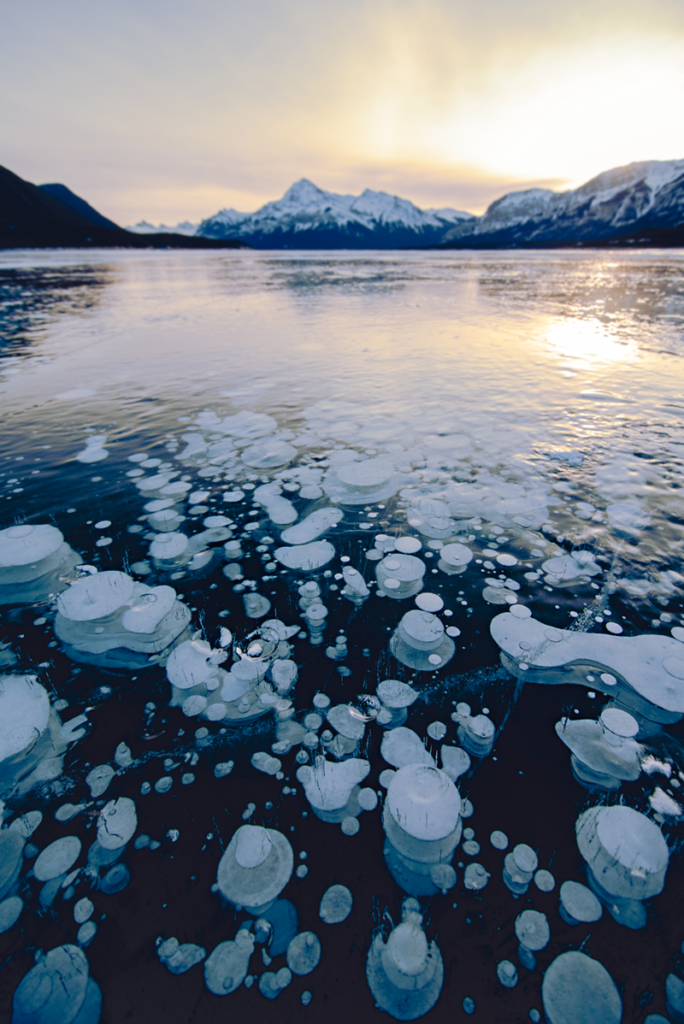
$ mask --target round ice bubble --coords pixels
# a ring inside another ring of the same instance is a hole
[[[518,973],[514,964],[508,960],[502,960],[497,965],[497,976],[500,983],[507,988],[512,988],[516,986],[518,981]]]
[[[619,1024],[622,1019],[622,1004],[616,985],[602,964],[583,953],[576,951],[561,953],[545,971],[542,987],[542,998],[547,1024]]]
[[[540,869],[535,872],[534,879],[536,885],[539,890],[543,892],[551,892],[555,887],[555,878],[550,872],[544,869]]]
[[[417,538],[408,536],[404,536],[395,540],[394,546],[397,551],[404,554],[415,554],[421,549],[422,545],[421,541]]]
[[[592,891],[582,884],[572,881],[564,881],[560,888],[561,916],[569,923],[591,923],[599,920],[602,916],[603,909],[600,902]]]
[[[451,566],[463,566],[469,563],[473,557],[472,551],[464,545],[459,543],[445,544],[440,550],[439,553],[440,560]]]
[[[507,849],[509,842],[508,838],[504,832],[495,829],[490,836],[490,842],[496,849],[501,850]]]
[[[420,610],[432,613],[436,613],[443,609],[444,605],[442,598],[435,594],[425,592],[416,596],[415,603]]]
[[[319,909],[319,915],[322,921],[327,924],[333,924],[340,923],[345,920],[351,912],[353,904],[353,897],[351,891],[343,885],[337,884],[328,888],[322,897]]]
[[[239,829],[235,852],[235,860],[241,868],[251,869],[263,864],[271,851],[272,843],[267,830],[257,827]]]
[[[512,855],[518,868],[522,871],[527,873],[531,873],[535,871],[538,865],[538,859],[534,850],[526,844],[518,844],[513,848]]]
[[[0,530],[0,569],[5,568],[28,565],[39,562],[57,552],[64,540],[62,533],[55,527],[45,524],[33,525],[23,524]]]
[[[466,889],[474,891],[478,891],[482,889],[487,885],[490,875],[482,865],[476,862],[473,862],[467,865],[464,874],[464,884]]]
[[[461,809],[461,799],[457,789],[446,773],[430,765],[410,764],[399,769],[391,780],[387,795],[387,809],[396,823],[412,837],[425,841],[435,841],[450,835],[457,826]]]
[[[286,956],[288,967],[294,974],[301,976],[311,973],[318,965],[321,955],[321,948],[318,937],[311,931],[297,934],[288,945]]]
[[[527,949],[534,952],[542,950],[548,944],[550,937],[550,930],[547,918],[543,913],[532,910],[524,910],[515,920],[515,932],[519,942]]]

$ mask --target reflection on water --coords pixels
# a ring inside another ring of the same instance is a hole
[[[95,1024],[102,991],[102,1020],[175,1023],[222,1013],[272,1022],[309,1016],[346,1024],[352,1014],[448,1022],[474,1011],[487,1021],[557,1020],[571,1002],[621,1005],[623,1021],[679,1011],[669,973],[684,977],[677,906],[684,893],[681,853],[684,765],[684,548],[681,255],[558,253],[267,254],[243,252],[92,253],[12,253],[0,260],[12,352],[0,381],[5,430],[0,441],[0,795],[5,802],[0,891],[2,1014],[54,991],[60,956],[69,955],[70,1006]],[[593,972],[568,989],[562,972],[572,963]],[[41,1020],[59,1019],[50,993]],[[53,953],[68,942],[84,952]]]
[[[108,284],[112,271],[105,267],[96,268],[88,264],[80,266],[44,268],[0,267],[0,356],[5,358],[16,354],[18,349],[32,344],[55,318],[65,314],[79,315],[97,306],[102,291]]]

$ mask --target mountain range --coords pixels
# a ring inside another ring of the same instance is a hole
[[[171,229],[142,221],[129,229],[119,227],[62,184],[33,185],[0,166],[0,248],[63,246],[99,246],[209,248],[245,245],[259,249],[388,249],[438,247],[464,249],[538,248],[589,246],[684,246],[684,160],[638,162],[604,172],[578,188],[558,193],[544,188],[510,192],[491,204],[482,217],[450,208],[422,209],[409,201],[387,193],[368,190],[357,196],[324,191],[305,178],[293,184],[281,199],[266,204],[252,214],[225,208],[197,225],[186,221]]]
[[[4,167],[0,167],[0,249],[46,247],[209,248],[231,248],[243,244],[232,240],[218,240],[201,237],[189,237],[172,233],[160,233],[144,236],[123,229],[107,218],[62,184],[49,184],[38,186],[26,181]]]
[[[684,245],[684,160],[641,162],[606,171],[576,189],[560,192],[539,188],[508,193],[491,204],[481,217],[450,208],[422,210],[411,202],[386,193],[366,190],[359,196],[343,195],[323,190],[306,179],[298,180],[279,200],[265,204],[253,214],[225,208],[196,226],[195,235],[215,239],[234,238],[260,249],[394,248],[440,246],[452,248],[540,248],[591,245]],[[130,230],[153,230],[152,225],[142,224]],[[185,223],[174,229],[189,231],[193,225]]]

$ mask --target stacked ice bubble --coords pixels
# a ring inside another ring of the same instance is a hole
[[[234,834],[219,863],[217,877],[218,888],[224,898],[237,906],[244,907],[252,914],[262,914],[271,907],[292,876],[294,860],[292,848],[288,840],[279,831],[252,825],[243,825]]]
[[[454,641],[446,634],[444,625],[438,617],[430,612],[415,609],[405,613],[390,640],[390,650],[394,657],[404,665],[418,671],[434,671],[446,665],[454,655],[456,648]]]
[[[22,524],[0,530],[0,605],[17,604],[38,604],[46,602],[67,587],[69,575],[80,561],[79,557],[64,540],[63,534],[55,527],[47,524],[34,525]]]
[[[641,758],[644,748],[634,740],[639,730],[639,724],[633,716],[617,707],[606,707],[597,721],[567,718],[556,724],[556,731],[561,741],[572,751],[571,760],[572,770],[576,779],[589,789],[617,790],[623,781],[634,781],[639,777],[641,770]]]
[[[587,878],[591,888],[617,922],[634,930],[646,926],[646,911],[642,903],[663,890],[669,858],[669,850],[659,827],[645,815],[629,807],[619,805],[610,807],[593,807],[581,814],[576,822],[576,833],[579,850],[587,865]]]
[[[59,777],[63,770],[63,754],[69,741],[69,733],[65,734],[58,714],[51,706],[48,693],[34,675],[0,675],[0,798],[26,793],[33,786]]]
[[[45,955],[41,955],[36,964],[24,977],[14,993],[12,1004],[12,1024],[34,1024],[39,1021],[48,1023],[71,1024],[76,1021],[80,1024],[97,1024],[100,1018],[102,999],[99,987],[89,975],[89,966],[85,955],[79,947],[71,944],[66,944],[52,949]]]
[[[444,971],[441,953],[435,942],[429,943],[422,926],[422,917],[420,905],[416,899],[410,898],[403,901],[402,922],[393,928],[386,942],[381,933],[375,935],[367,957],[366,970],[368,984],[378,1007],[397,1020],[413,1020],[425,1015],[437,1002],[442,988]]]
[[[462,832],[461,799],[453,782],[446,774],[432,765],[411,763],[399,768],[390,780],[383,815],[383,826],[387,838],[384,848],[384,856],[389,869],[400,887],[414,896],[428,896],[454,887],[456,876],[451,861]],[[397,735],[396,731],[385,736]]]
[[[175,590],[169,586],[150,587],[135,581],[127,574],[113,570],[89,574],[71,584],[58,600],[58,613],[55,620],[55,633],[62,642],[66,653],[74,660],[116,670],[137,669],[165,662],[174,645],[182,641],[190,623],[190,610],[177,599]]]

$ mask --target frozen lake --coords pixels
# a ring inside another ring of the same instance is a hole
[[[625,1023],[666,1011],[666,977],[684,974],[680,926],[684,691],[684,252],[315,253],[63,251],[0,252],[0,799],[5,800],[0,877],[0,1014],[39,991],[41,954],[68,943],[84,947],[69,995],[82,1024],[98,1021],[98,985],[104,1022],[259,1020],[382,1020],[376,1002],[399,1019],[563,1022],[557,994],[568,951],[580,951],[578,990],[621,1007]],[[333,884],[351,890],[353,909],[335,924],[320,901]],[[44,1024],[73,1021],[45,996]],[[571,890],[598,911],[573,919]],[[610,819],[614,804],[632,815]]]

